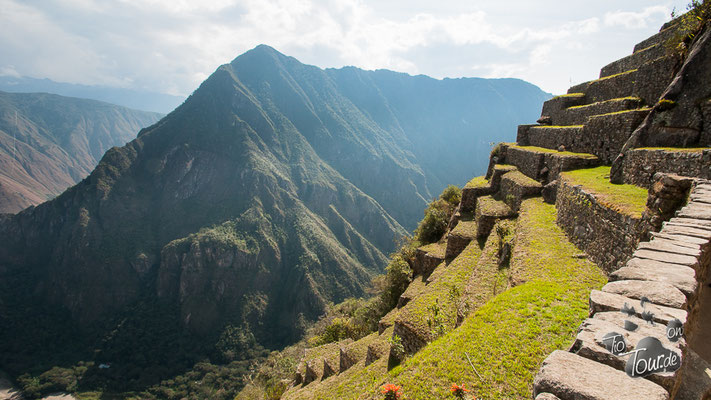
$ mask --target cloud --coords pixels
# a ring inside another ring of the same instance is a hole
[[[415,74],[423,73],[440,78],[479,71],[486,76],[514,76],[545,83],[559,78],[552,66],[585,72],[592,63],[579,56],[592,57],[590,39],[604,33],[608,35],[619,34],[619,29],[658,23],[666,8],[659,6],[646,7],[642,12],[619,11],[605,14],[586,4],[576,17],[561,18],[546,11],[547,6],[488,3],[476,5],[446,2],[436,8],[427,2],[398,0],[388,6],[357,0],[212,0],[208,3],[189,0],[44,0],[41,6],[19,0],[0,0],[0,51],[5,63],[13,65],[19,74],[78,83],[134,87],[186,95],[221,64],[263,42],[304,62],[326,67],[353,65],[367,69],[387,68]],[[560,54],[563,50],[577,55],[576,64],[560,64]],[[383,6],[392,12],[382,12]],[[445,55],[440,49],[451,51]]]
[[[647,27],[649,22],[656,19],[656,15],[667,16],[670,12],[668,8],[664,6],[653,6],[645,8],[642,12],[619,11],[606,13],[604,19],[604,24],[607,26],[623,26],[627,29],[639,29]]]

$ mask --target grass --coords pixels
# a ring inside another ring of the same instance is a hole
[[[541,147],[533,146],[511,146],[516,148],[528,151],[551,154],[562,157],[579,157],[591,159],[596,159],[597,157],[591,154],[585,153],[577,153],[565,151],[561,152],[553,149],[549,149]]]
[[[432,243],[418,248],[418,249],[427,253],[430,253],[434,256],[440,258],[444,258],[445,253],[446,249],[446,242],[436,243]]]
[[[711,150],[711,147],[684,148],[664,147],[643,147],[639,148],[633,149],[633,151],[637,150],[654,151],[681,152],[702,152],[705,150]]]
[[[447,266],[441,265],[433,272],[429,279],[432,283],[427,286],[426,290],[403,307],[396,319],[400,322],[415,330],[422,337],[427,338],[432,336],[426,319],[433,317],[428,307],[438,302],[445,329],[452,329],[456,320],[457,303],[463,292],[482,252],[477,240],[473,240],[462,252],[462,253]]]
[[[512,215],[513,211],[502,201],[495,200],[492,196],[484,196],[477,199],[477,208],[482,215],[497,216],[503,217],[507,216]]]
[[[637,71],[637,69],[633,69],[631,70],[630,70],[615,74],[601,78],[600,78],[596,80],[590,81],[591,84],[595,82],[598,82],[614,78],[620,76],[633,73]]]
[[[516,166],[505,164],[496,164],[494,167],[495,170],[508,171],[513,171],[517,170]],[[510,147],[517,147],[519,146],[513,145],[509,146]]]
[[[649,111],[652,109],[649,107],[644,107],[635,109],[628,110],[624,110],[607,113],[603,114],[595,115],[592,117],[602,117],[606,116],[622,114],[634,112],[645,111]]]
[[[512,180],[517,183],[521,186],[536,187],[540,187],[541,185],[539,182],[529,177],[518,171],[513,171],[505,174],[504,177]]]
[[[587,191],[593,194],[601,204],[617,211],[636,218],[640,218],[646,207],[648,193],[646,189],[634,185],[624,184],[613,184],[609,182],[610,166],[601,166],[599,167],[570,171],[562,173],[561,177],[565,180],[574,184],[580,185]]]
[[[584,97],[584,93],[569,93],[567,94],[559,95],[552,98],[551,100],[554,99],[562,98],[575,97]]]
[[[574,128],[583,128],[584,125],[555,125],[557,126],[551,125],[542,125],[540,126],[534,126],[530,128],[533,129],[555,129]]]
[[[477,310],[468,316],[460,327],[437,339],[401,365],[388,372],[385,358],[367,367],[360,364],[339,375],[304,390],[288,392],[284,399],[316,399],[373,400],[383,398],[378,389],[387,382],[402,386],[403,399],[451,399],[449,388],[452,383],[465,384],[477,398],[492,399],[530,399],[534,376],[544,358],[556,349],[565,349],[574,339],[578,326],[587,316],[589,290],[601,287],[606,281],[604,274],[588,260],[571,257],[581,252],[568,241],[561,229],[555,224],[556,212],[554,206],[546,204],[540,199],[530,199],[523,202],[519,219],[516,224],[516,243],[513,257],[511,274],[515,274],[518,285],[490,299]],[[477,263],[477,271],[487,257],[488,243]],[[481,378],[470,367],[467,354]],[[478,278],[472,274],[471,282]]]
[[[469,181],[464,187],[465,188],[472,188],[485,187],[489,185],[489,181],[483,176],[478,176]]]
[[[456,226],[449,234],[462,237],[472,238],[476,238],[477,232],[477,225],[476,221],[470,220],[471,221],[461,220]]]
[[[640,101],[642,100],[638,97],[634,96],[627,96],[627,97],[611,99],[584,105],[574,106],[568,107],[569,111],[571,109],[578,109],[586,107],[589,107],[609,102],[617,102],[627,100],[633,100]]]

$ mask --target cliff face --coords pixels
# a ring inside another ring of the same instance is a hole
[[[121,146],[134,138],[138,130],[154,123],[160,118],[160,114],[133,110],[97,101],[65,97],[41,93],[10,93],[0,92],[0,213],[15,213],[31,205],[37,205],[59,194],[85,177],[90,173],[106,150],[114,146]]]

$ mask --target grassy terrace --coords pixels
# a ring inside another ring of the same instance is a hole
[[[401,385],[404,400],[453,398],[448,389],[452,383],[465,384],[477,398],[492,399],[530,399],[533,379],[543,359],[555,349],[563,349],[571,344],[580,323],[587,317],[588,297],[591,289],[600,288],[606,281],[604,274],[588,260],[570,257],[580,252],[567,238],[555,223],[556,213],[554,206],[543,203],[541,199],[524,200],[516,227],[516,243],[511,266],[511,278],[521,284],[491,298],[477,310],[468,316],[461,326],[436,340],[404,363],[388,372],[385,358],[367,367],[360,363],[344,373],[298,391],[289,391],[285,399],[382,399],[379,388],[386,383]],[[469,355],[482,380],[469,366],[465,352]],[[487,251],[485,246],[481,259],[485,259]]]
[[[444,258],[446,250],[446,241],[441,243],[432,243],[418,248],[418,249],[427,253],[431,253],[432,255],[437,257]]]
[[[503,217],[511,216],[514,212],[502,201],[497,200],[490,196],[483,196],[477,199],[477,209],[480,210],[482,215],[494,216]]]
[[[574,106],[568,107],[569,110],[576,109],[581,109],[583,108],[596,106],[605,103],[617,102],[626,100],[630,100],[641,101],[640,97],[634,96],[627,96],[627,97],[611,99],[597,102],[589,104]]]
[[[623,184],[617,185],[609,182],[610,166],[601,166],[596,168],[582,169],[561,173],[562,178],[571,183],[582,186],[585,190],[595,195],[601,204],[625,214],[639,219],[646,207],[647,197],[648,193],[646,189],[633,185]]]
[[[516,148],[524,150],[533,152],[542,153],[553,154],[560,157],[574,157],[583,158],[596,159],[597,157],[591,154],[585,153],[577,153],[565,151],[561,152],[556,150],[540,147],[534,146],[511,146],[511,148]]]
[[[638,150],[651,151],[655,151],[678,152],[696,152],[700,153],[706,150],[711,150],[711,147],[691,148],[685,148],[663,147],[642,147],[640,148],[633,149],[633,151]]]
[[[465,188],[470,188],[485,187],[489,185],[489,181],[483,176],[479,176],[474,178],[467,183],[464,187]]]
[[[505,173],[505,177],[512,180],[522,186],[536,187],[540,187],[541,185],[539,182],[525,175],[519,171],[513,171],[506,174]]]
[[[477,225],[476,221],[470,220],[461,220],[456,226],[450,233],[450,235],[458,236],[468,238],[476,238],[477,232]]]

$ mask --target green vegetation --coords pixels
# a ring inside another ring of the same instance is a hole
[[[677,104],[675,101],[667,99],[660,99],[656,105],[656,108],[660,111],[666,111],[671,109],[677,106]]]
[[[582,185],[585,190],[594,194],[600,203],[617,211],[633,217],[640,218],[646,207],[648,193],[646,189],[634,185],[622,184],[613,184],[609,182],[610,166],[601,166],[596,168],[582,169],[561,173],[562,178],[574,184]]]
[[[378,389],[387,382],[400,385],[405,398],[450,398],[449,388],[453,382],[464,383],[477,398],[494,399],[529,399],[534,376],[544,358],[553,350],[566,348],[572,341],[579,325],[588,314],[588,296],[591,289],[600,288],[606,281],[604,274],[589,260],[571,257],[580,251],[569,242],[561,229],[555,224],[556,214],[555,207],[544,203],[541,199],[531,199],[523,202],[514,234],[511,226],[495,229],[502,234],[491,235],[484,250],[473,263],[478,263],[477,273],[485,258],[493,271],[498,271],[495,254],[498,247],[498,237],[514,236],[516,244],[510,272],[505,269],[498,273],[508,275],[515,287],[488,297],[479,308],[472,312],[457,329],[450,330],[399,366],[386,373],[387,361],[383,359],[366,367],[361,364],[320,384],[312,384],[302,389],[287,392],[286,399],[366,399],[373,400],[381,398]],[[484,282],[475,272],[470,281],[476,287]],[[446,296],[439,295],[439,308]],[[486,255],[490,246],[494,257]],[[469,366],[469,358],[477,373]],[[438,304],[432,299],[429,304]]]
[[[470,180],[465,186],[465,188],[470,188],[485,187],[489,185],[489,181],[483,176],[479,176]]]
[[[477,199],[477,210],[483,215],[500,217],[504,217],[513,216],[513,211],[502,201],[497,200],[490,196],[484,196]]]
[[[634,96],[627,96],[627,97],[611,99],[597,102],[589,104],[574,106],[568,107],[569,110],[574,109],[578,109],[595,106],[603,103],[610,102],[617,102],[625,100],[630,100],[641,101],[640,97]]]
[[[427,244],[439,241],[446,231],[450,219],[461,199],[461,189],[450,184],[442,193],[439,198],[430,203],[425,211],[425,216],[418,226],[415,232],[415,240],[423,244]]]
[[[638,69],[632,69],[630,70],[611,75],[601,78],[591,81],[590,83],[598,82],[611,79],[614,78],[624,75],[630,74],[638,71],[636,70]]]
[[[685,56],[689,49],[691,43],[711,19],[711,2],[704,0],[692,0],[687,6],[687,12],[678,17],[677,21],[676,33],[665,45],[668,52],[676,52]],[[672,12],[672,18],[677,18],[676,8]]]
[[[600,114],[592,117],[597,117],[615,115],[623,114],[641,111],[649,111],[652,109],[649,107],[643,107],[641,108],[629,110],[624,110],[612,112],[604,114]]]
[[[553,126],[555,125],[543,125],[539,126],[534,126],[529,129],[557,129],[576,128],[581,128],[585,125],[559,125]]]
[[[711,149],[711,147],[690,148],[670,147],[641,147],[633,150],[657,151],[676,152],[696,152],[700,153],[706,150]]]
[[[553,99],[562,98],[580,98],[585,96],[585,94],[583,93],[568,93],[566,94],[560,95],[553,97]]]
[[[549,149],[541,147],[533,146],[513,146],[513,147],[528,151],[531,151],[541,153],[555,154],[556,156],[565,157],[583,157],[591,159],[598,158],[592,154],[584,153],[577,153],[565,151],[561,152],[553,149]]]

